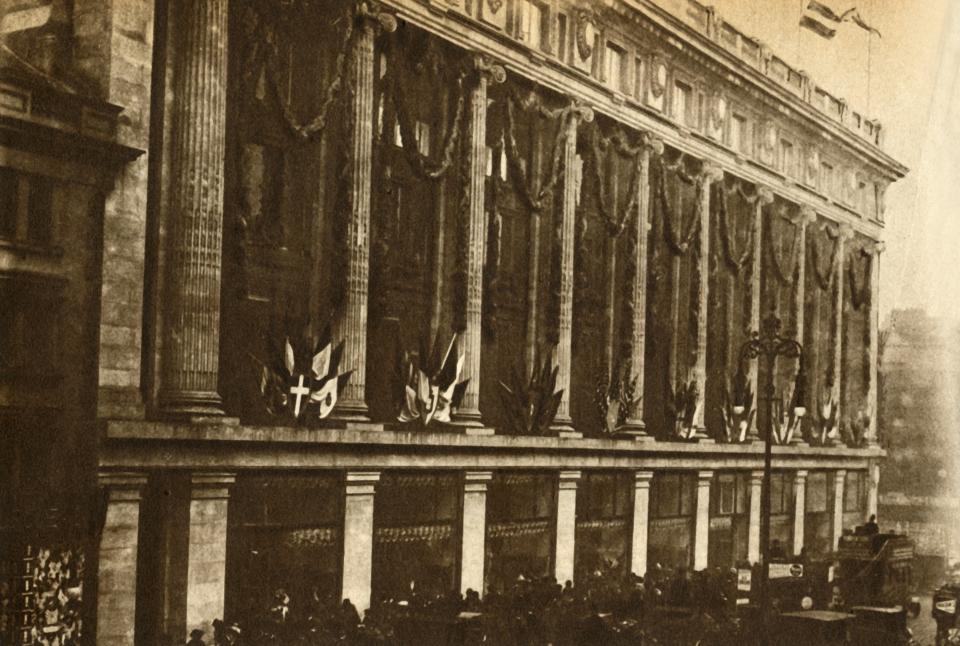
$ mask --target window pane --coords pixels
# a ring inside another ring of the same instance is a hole
[[[680,505],[680,476],[677,474],[663,474],[657,476],[654,481],[657,494],[657,515],[661,517],[675,516],[679,513]]]
[[[18,180],[16,172],[8,168],[0,168],[0,238],[13,238],[16,232]]]
[[[688,516],[693,514],[695,510],[696,483],[697,475],[693,473],[685,474],[680,475],[681,484],[680,491],[681,498],[680,503],[680,515],[684,516]]]
[[[735,479],[733,475],[722,475],[719,479],[720,498],[719,499],[719,513],[725,515],[733,514],[735,507]]]
[[[824,472],[815,472],[809,474],[806,482],[805,503],[806,511],[816,513],[821,513],[827,511],[827,474]]]

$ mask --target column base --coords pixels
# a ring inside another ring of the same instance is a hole
[[[329,419],[344,422],[350,422],[369,423],[368,407],[366,403],[362,401],[339,400],[335,406],[331,414]]]
[[[495,429],[478,424],[476,425],[468,425],[455,422],[439,428],[444,432],[468,436],[491,436],[495,435]]]
[[[175,417],[202,418],[221,418],[225,416],[220,395],[216,392],[204,391],[179,391],[175,392],[161,392],[158,399],[160,412],[165,416]]]
[[[467,409],[465,410],[458,410],[453,414],[451,425],[461,427],[467,427],[482,428],[481,414],[478,409]]]
[[[638,443],[652,442],[656,441],[655,437],[646,433],[645,426],[642,422],[633,424],[629,422],[616,431],[615,436],[619,439],[623,439],[632,440]]]
[[[810,445],[804,440],[795,438],[787,445],[793,447],[807,447]]]
[[[574,428],[572,418],[567,414],[562,416],[558,415],[551,424],[549,428],[548,436],[554,436],[564,438],[582,438],[582,433],[578,433]]]

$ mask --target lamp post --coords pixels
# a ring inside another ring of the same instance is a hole
[[[770,496],[771,485],[774,400],[776,396],[774,368],[778,357],[801,359],[803,346],[795,340],[780,335],[781,320],[772,312],[762,323],[760,332],[753,332],[750,339],[743,344],[740,351],[740,370],[750,360],[762,358],[765,362],[766,376],[763,393],[766,432],[764,438],[765,443],[763,476],[761,490],[760,543],[761,574],[760,589],[762,630],[761,635],[761,646],[770,645],[770,615],[769,576],[770,524],[771,503]],[[805,413],[802,400],[799,396],[802,388],[802,360],[793,395],[794,417],[802,417]]]

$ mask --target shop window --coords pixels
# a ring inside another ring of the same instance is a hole
[[[1,168],[0,173],[0,238],[40,247],[49,246],[54,243],[54,202],[55,182],[50,178],[20,173],[8,168]]]
[[[862,511],[864,506],[864,482],[863,473],[856,471],[847,471],[844,486],[844,511]]]
[[[822,513],[827,511],[828,505],[828,480],[826,472],[814,472],[809,474],[806,482],[805,497],[805,507],[807,512],[814,513]]]
[[[16,235],[18,208],[18,176],[14,170],[7,168],[0,168],[0,238],[13,239]]]
[[[62,376],[59,355],[60,315],[59,317],[61,284],[55,282],[21,281],[16,278],[0,276],[0,301],[4,306],[0,315],[0,371],[17,374],[48,378]]]
[[[665,473],[655,475],[651,492],[652,506],[655,517],[666,518],[691,515],[694,511],[695,501],[696,474]]]

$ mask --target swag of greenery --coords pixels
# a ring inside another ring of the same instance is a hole
[[[520,435],[546,435],[556,415],[563,395],[563,390],[555,391],[559,366],[552,366],[549,352],[542,362],[536,365],[528,381],[525,377],[523,368],[516,365],[506,381],[499,381],[502,404],[506,419],[506,427],[511,434]]]
[[[606,434],[616,433],[635,413],[642,399],[642,394],[638,393],[638,377],[629,375],[629,365],[625,364],[615,370],[612,378],[608,379],[605,375],[598,380],[597,390],[595,399],[597,414],[602,432]]]

